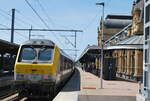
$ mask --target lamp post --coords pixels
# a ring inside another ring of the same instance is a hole
[[[100,87],[102,90],[103,86],[103,78],[102,80],[103,76],[103,61],[104,55],[103,51],[104,45],[104,6],[105,6],[104,2],[100,2],[102,3],[96,3],[96,5],[99,5],[103,7],[102,10],[102,24],[101,28],[102,26],[101,37],[101,69],[100,71],[101,83]]]

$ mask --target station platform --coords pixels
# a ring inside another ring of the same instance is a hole
[[[53,101],[136,101],[136,95],[138,92],[138,83],[126,81],[120,80],[115,80],[109,81],[103,80],[103,89],[100,89],[100,78],[99,78],[93,74],[86,72],[79,68],[77,68],[74,75],[73,76],[65,86],[59,94],[55,97]]]

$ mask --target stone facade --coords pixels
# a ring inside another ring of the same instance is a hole
[[[131,50],[127,49],[124,49],[120,50],[115,50],[113,54],[117,54],[112,58],[115,58],[116,60],[117,76],[123,78],[127,79],[136,80],[136,81],[140,80],[142,75],[143,69],[142,70],[143,64],[143,60],[142,62],[143,56],[143,50],[129,49]]]
[[[110,38],[118,32],[120,31],[126,26],[130,23],[131,23],[131,16],[123,15],[108,15],[105,20],[104,23],[104,40],[108,40]],[[100,23],[100,27],[97,28],[98,36],[98,46],[100,46],[101,42],[102,27],[102,22],[101,24],[102,20]],[[117,19],[117,23],[116,21]]]
[[[133,4],[132,14],[133,18],[132,23],[132,32],[133,36],[135,33],[136,35],[143,34],[143,19],[144,15],[143,17],[144,13],[143,15],[144,11],[144,8],[143,10],[144,4],[144,0],[139,0],[136,5],[136,3]]]
[[[117,77],[119,77],[125,79],[131,80],[138,81],[142,79],[143,71],[143,49],[131,48],[133,49],[127,48],[125,49],[112,49],[111,51],[109,50],[105,50],[105,54],[110,54],[108,53],[114,54],[111,56],[113,57],[109,56],[115,60],[115,64],[114,68],[116,69],[116,73]],[[132,26],[125,30],[127,34],[127,36],[125,36],[125,39],[136,36],[142,36],[143,34],[143,15],[144,11],[143,10],[144,0],[136,0],[138,1],[133,4],[132,13]],[[105,26],[104,29],[104,34],[105,40],[109,39],[110,37],[114,35],[122,29],[124,28],[109,28]],[[101,36],[100,38],[101,32],[101,31],[98,27],[98,43],[102,42],[101,41]],[[105,55],[104,60],[104,61],[106,60],[108,64],[111,62],[108,61],[108,56],[106,57]],[[108,68],[106,64],[104,67],[104,68]],[[112,59],[109,60],[112,61]],[[99,45],[101,44],[97,44]]]

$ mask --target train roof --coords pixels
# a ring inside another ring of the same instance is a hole
[[[49,40],[44,40],[46,39],[42,40],[44,39],[34,39],[27,41],[22,44],[23,45],[42,45],[51,46],[55,46],[56,45],[53,41]],[[68,58],[73,61],[73,59],[68,55],[61,49],[60,48],[60,53],[67,58]]]
[[[32,39],[34,40],[30,40],[23,43],[22,45],[42,45],[51,46],[55,46],[54,42],[50,41],[52,40],[47,40],[43,39],[45,40],[39,39]]]
[[[73,61],[74,61],[72,58],[61,49],[60,48],[60,53],[67,58],[68,58]]]

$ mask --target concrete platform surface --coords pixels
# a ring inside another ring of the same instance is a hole
[[[53,101],[136,101],[136,95],[138,92],[138,83],[131,82],[125,81],[119,81],[115,80],[109,81],[103,80],[103,84],[104,88],[103,89],[99,89],[100,87],[100,78],[88,72],[86,72],[82,70],[79,68],[77,68],[74,75],[73,76],[65,86],[61,92],[57,95]]]
[[[99,78],[96,76],[88,72],[83,71],[79,68],[77,69],[80,71],[81,79],[81,89],[79,95],[79,101],[136,101],[136,95],[138,92],[138,83],[130,82],[126,81],[110,80],[111,81],[107,80],[108,81],[104,80],[103,81],[103,89],[100,89],[100,78]]]

